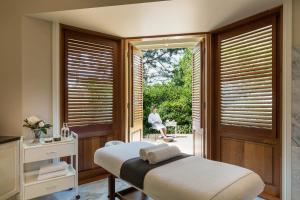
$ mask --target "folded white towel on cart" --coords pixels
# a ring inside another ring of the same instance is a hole
[[[67,175],[67,170],[65,169],[63,170],[57,171],[44,174],[40,174],[39,173],[38,178],[39,182],[41,180],[45,180],[53,178]]]
[[[39,173],[40,175],[49,173],[59,171],[65,170],[68,166],[68,164],[64,161],[57,163],[53,163],[40,167]]]

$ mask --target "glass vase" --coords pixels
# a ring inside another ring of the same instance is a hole
[[[34,129],[32,130],[34,135],[34,139],[32,143],[36,144],[40,142],[41,132],[41,130],[39,129]]]

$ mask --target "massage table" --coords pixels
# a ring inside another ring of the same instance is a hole
[[[156,200],[254,200],[264,189],[264,183],[258,175],[252,171],[241,167],[225,163],[205,159],[199,156],[189,156],[184,158],[168,163],[150,170],[145,174],[143,182],[143,188],[141,188],[123,179],[123,180],[131,185],[135,188],[143,193],[143,199],[147,199],[146,195]],[[121,196],[115,191],[115,177],[120,178],[122,165],[129,160],[134,159],[139,157],[139,149],[154,145],[146,142],[132,142],[98,149],[95,153],[94,158],[94,162],[106,170],[111,174],[109,177],[109,198],[114,199]]]

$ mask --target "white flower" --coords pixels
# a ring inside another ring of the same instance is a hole
[[[40,121],[41,121],[38,117],[34,116],[30,116],[32,117],[27,118],[27,120],[30,125],[34,125]]]
[[[42,120],[40,123],[39,121],[39,127],[41,128],[45,126],[45,124]]]

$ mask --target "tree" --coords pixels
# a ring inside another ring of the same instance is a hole
[[[178,60],[182,55],[185,49],[179,48],[175,49],[158,49],[148,50],[144,51],[143,60],[143,66],[144,82],[147,84],[153,84],[157,82],[164,83],[168,82],[172,77],[173,79],[174,71],[174,66],[178,65]]]
[[[179,65],[175,67],[173,81],[175,84],[175,85],[188,87],[189,88],[191,89],[192,79],[192,50],[190,49],[185,49],[182,57],[179,62]]]

